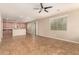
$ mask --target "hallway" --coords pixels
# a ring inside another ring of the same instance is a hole
[[[41,37],[39,36],[34,39],[34,37],[32,40],[32,36],[27,34],[27,36],[18,36],[11,38],[6,38],[2,39],[2,42],[0,44],[0,54],[3,55],[7,55],[5,54],[11,55],[15,55],[13,54],[18,55],[27,55],[25,54],[32,55],[41,55],[39,54],[44,55],[51,55],[51,54],[55,55],[59,55],[63,54],[64,55],[75,54],[79,54],[79,44],[72,43],[59,40],[55,39],[48,38],[44,37]]]

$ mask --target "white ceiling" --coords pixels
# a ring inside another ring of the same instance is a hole
[[[40,10],[36,10],[33,8],[40,8],[40,4],[38,3],[4,3],[0,4],[0,11],[4,19],[5,18],[12,20],[24,20],[28,21],[29,19],[33,20],[33,19],[37,19],[45,17],[52,15],[54,15],[61,12],[64,12],[68,11],[79,8],[79,4],[71,3],[45,3],[42,5],[47,6],[52,6],[54,7],[47,10],[50,12],[47,13],[43,11],[40,13],[37,12]],[[29,18],[29,17],[30,17],[31,18]]]

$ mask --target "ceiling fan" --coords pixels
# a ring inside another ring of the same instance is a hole
[[[49,6],[45,7],[44,8],[43,3],[40,3],[41,8],[40,9],[39,14],[43,9],[45,12],[49,12],[48,11],[47,9],[54,7],[53,6]]]

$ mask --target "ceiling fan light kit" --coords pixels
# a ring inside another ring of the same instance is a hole
[[[43,9],[45,12],[49,12],[46,10],[53,7],[53,6],[44,7],[43,4],[43,3],[40,3],[41,8],[40,9],[39,14]]]

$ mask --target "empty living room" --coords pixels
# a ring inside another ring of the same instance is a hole
[[[77,3],[0,3],[0,55],[79,55],[79,4]]]

